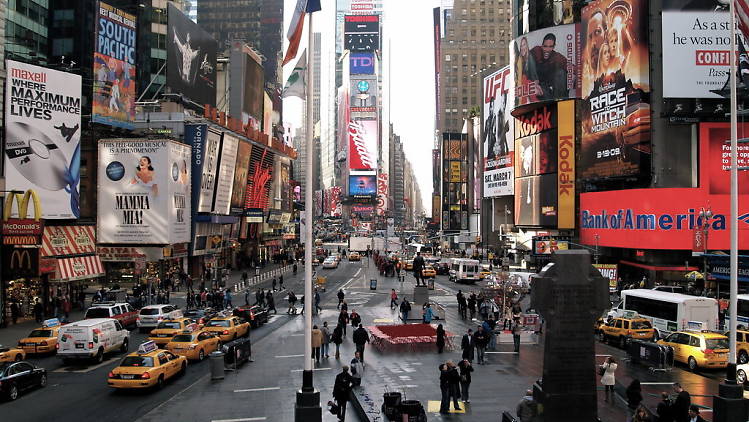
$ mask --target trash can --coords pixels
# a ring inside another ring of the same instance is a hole
[[[420,401],[416,400],[403,400],[400,404],[399,408],[403,419],[403,421],[413,422],[417,422],[426,421],[426,417],[424,409]]]
[[[371,279],[370,282],[370,290],[376,290],[377,288],[377,279]]]
[[[215,351],[209,354],[209,358],[211,370],[211,379],[213,380],[224,379],[224,353],[220,351]]]
[[[428,288],[429,290],[433,290],[435,289],[434,278],[429,278],[427,281]]]

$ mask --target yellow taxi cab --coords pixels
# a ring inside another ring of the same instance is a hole
[[[413,270],[413,260],[406,260],[404,263],[404,268],[409,271]]]
[[[228,316],[226,317],[219,317],[211,319],[205,325],[204,330],[218,335],[221,341],[225,343],[242,336],[246,336],[249,335],[250,325],[248,322],[244,322],[235,316]]]
[[[50,319],[44,321],[42,326],[31,331],[28,336],[19,340],[18,347],[23,350],[28,354],[34,354],[55,353],[57,349],[58,335],[60,324],[59,319],[56,318]]]
[[[350,252],[348,258],[349,261],[360,261],[361,259],[361,257],[359,253],[357,252]]]
[[[23,349],[10,347],[7,347],[0,345],[0,362],[9,362],[20,361],[25,359],[26,353]]]
[[[159,323],[156,328],[152,330],[148,338],[151,341],[157,344],[158,347],[163,347],[170,341],[172,337],[192,326],[192,330],[197,328],[190,318],[179,318],[175,319],[165,320]]]
[[[160,388],[170,378],[184,374],[187,366],[187,359],[183,356],[176,355],[166,350],[159,349],[154,342],[149,341],[140,345],[137,351],[126,356],[119,365],[108,374],[108,385],[114,388],[131,389],[155,387]]]
[[[427,278],[433,278],[436,276],[436,272],[434,268],[430,265],[425,265],[423,269],[422,270],[422,277]]]
[[[479,277],[482,281],[485,277],[490,276],[492,272],[489,270],[489,266],[487,265],[482,265],[480,269],[479,276]]]
[[[210,353],[219,349],[221,345],[219,337],[214,333],[201,329],[196,330],[186,330],[172,337],[168,344],[166,345],[166,349],[177,355],[183,356],[191,360],[202,360]]]
[[[699,367],[708,368],[726,368],[728,361],[728,355],[729,349],[728,338],[724,335],[717,333],[706,331],[679,331],[671,334],[663,339],[658,341],[659,344],[670,346],[674,348],[674,360],[688,365],[690,369],[694,370]]]
[[[630,340],[634,339],[641,340],[652,340],[655,336],[655,330],[650,320],[635,315],[631,317],[622,317],[614,318],[599,326],[599,338],[601,342],[605,342],[609,341],[616,342],[622,348],[626,347]]]

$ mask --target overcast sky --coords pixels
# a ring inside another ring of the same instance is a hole
[[[383,45],[391,40],[392,53],[391,118],[396,133],[401,136],[407,158],[412,164],[421,190],[423,205],[430,216],[432,185],[432,169],[431,152],[434,142],[435,121],[433,34],[432,8],[440,5],[438,0],[384,0],[385,13],[383,29]],[[314,31],[334,31],[334,18],[335,0],[321,0],[323,10],[315,15]],[[284,120],[298,127],[302,125],[302,102],[295,99],[287,99],[284,103]],[[284,35],[288,29],[290,19],[297,1],[293,0],[285,0],[285,16]],[[294,63],[291,63],[284,68],[286,78]],[[388,128],[387,124],[383,122],[383,129]],[[306,38],[300,51],[305,48]]]

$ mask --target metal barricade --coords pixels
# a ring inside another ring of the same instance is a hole
[[[674,364],[674,352],[672,347],[646,341],[638,340],[631,340],[627,348],[628,359],[632,362],[648,366],[651,372],[662,371],[670,371]]]

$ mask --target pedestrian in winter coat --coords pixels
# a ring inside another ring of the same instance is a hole
[[[345,325],[340,323],[334,328],[331,340],[336,346],[335,358],[338,359],[340,358],[340,354],[339,349],[343,341],[343,332]]]
[[[346,405],[348,400],[353,386],[353,381],[352,377],[349,373],[349,366],[345,364],[342,368],[342,372],[336,376],[333,391],[333,396],[339,408],[338,417],[340,421],[345,421]]]
[[[470,318],[473,319],[475,318],[476,308],[476,295],[472,292],[467,301],[467,304],[470,315]]]
[[[353,380],[353,386],[360,386],[364,371],[364,366],[361,357],[360,353],[355,351],[355,357],[351,361],[351,372]]]
[[[363,328],[362,324],[358,324],[358,328],[354,332],[352,337],[355,344],[356,350],[360,355],[360,359],[363,363],[364,359],[364,352],[366,344],[370,341],[367,331]]]
[[[519,354],[520,348],[520,344],[522,328],[520,323],[519,320],[518,320],[513,323],[512,333],[513,335],[514,348],[514,352]]]
[[[661,395],[662,400],[658,403],[656,412],[658,422],[673,422],[673,419],[671,411],[671,407],[672,405],[669,394],[665,392],[662,392]]]
[[[339,303],[338,301],[337,309],[340,309],[341,304],[344,302],[345,294],[342,289],[339,289],[337,296]]]
[[[468,329],[466,334],[462,338],[461,344],[462,354],[462,359],[466,359],[472,363],[474,356],[474,346],[473,333],[471,329]]]
[[[396,289],[391,289],[391,295],[390,293],[391,299],[390,306],[391,310],[398,306],[397,300],[398,298],[397,294],[395,290]]]
[[[482,365],[485,364],[485,359],[484,359],[486,347],[489,342],[488,334],[483,328],[482,326],[479,326],[476,332],[473,337],[474,345],[476,349],[478,361],[478,364]]]
[[[454,410],[461,410],[458,401],[460,397],[460,375],[457,366],[451,361],[447,361],[446,363],[448,370],[449,390],[450,396],[453,402]]]
[[[249,299],[250,291],[248,290],[246,290],[244,296],[245,306],[249,306]]]
[[[688,413],[691,402],[690,394],[685,390],[682,387],[679,383],[674,383],[673,386],[674,392],[678,394],[671,408],[671,414],[675,422],[690,422]]]
[[[439,324],[436,331],[436,344],[438,352],[439,353],[443,353],[444,348],[445,344],[445,331],[442,324]]]
[[[516,413],[520,422],[533,422],[538,414],[537,404],[533,398],[531,390],[526,390],[526,393],[517,406]]]
[[[471,374],[474,370],[471,363],[466,359],[464,359],[459,362],[458,366],[460,371],[460,376],[461,398],[464,403],[470,403],[469,396],[469,389],[471,382]]]
[[[690,407],[688,413],[689,421],[692,422],[705,422],[705,421],[700,415],[700,410],[698,406],[694,405],[690,405]]]
[[[402,320],[404,324],[408,324],[408,317],[411,310],[411,306],[409,302],[404,298],[400,305],[400,309]]]
[[[361,318],[359,314],[354,310],[352,310],[349,317],[352,327],[355,328],[360,325],[361,321]]]
[[[423,322],[429,325],[434,317],[433,309],[431,307],[429,303],[426,303],[423,309]]]
[[[614,387],[615,383],[615,372],[618,366],[615,359],[610,356],[599,366],[605,370],[601,378],[601,383],[604,387],[605,391],[605,401],[609,401],[613,396]]]
[[[266,300],[268,311],[269,312],[272,310],[277,315],[277,311],[275,305],[275,300],[273,295],[271,291],[268,291],[266,296]]]
[[[439,378],[441,394],[440,413],[449,413],[450,389],[450,385],[448,368],[446,364],[441,364],[439,367],[440,374]]]
[[[639,407],[643,399],[642,395],[640,382],[638,379],[634,379],[626,389],[627,407],[627,420],[631,421],[635,414],[636,409]]]
[[[344,300],[341,304],[341,310],[348,312],[348,305],[346,301]]]
[[[338,324],[342,326],[343,336],[344,338],[347,334],[346,329],[347,324],[348,326],[349,320],[349,316],[346,310],[341,310],[341,311],[338,318]]]
[[[331,336],[327,321],[323,322],[323,326],[320,330],[323,336],[322,340],[321,355],[325,357],[325,358],[329,358],[329,344],[331,340]]]
[[[316,359],[316,363],[319,363],[320,359],[320,351],[322,344],[323,335],[321,331],[316,324],[314,325],[311,333],[312,353],[312,357]]]

